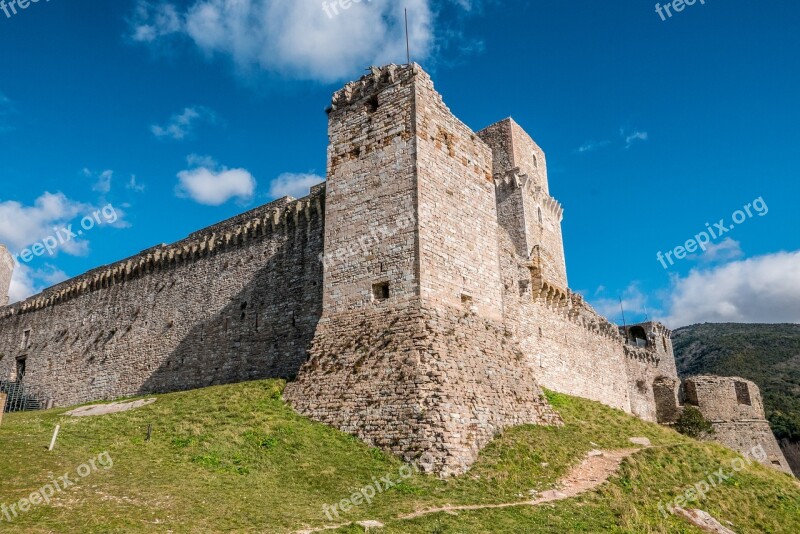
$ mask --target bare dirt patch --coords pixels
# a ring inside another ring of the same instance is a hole
[[[69,415],[75,417],[81,417],[98,416],[127,411],[142,407],[156,402],[155,398],[134,401],[86,406],[66,412],[65,415]]]

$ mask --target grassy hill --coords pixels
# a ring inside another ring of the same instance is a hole
[[[445,481],[416,473],[333,521],[324,516],[323,505],[331,505],[385,476],[398,480],[403,464],[345,434],[296,415],[281,399],[283,382],[259,381],[158,396],[157,402],[137,410],[98,417],[74,418],[63,415],[64,409],[7,415],[0,429],[0,503],[15,503],[61,475],[89,470],[85,478],[71,474],[75,485],[21,514],[10,524],[0,520],[0,532],[283,532],[357,520],[380,520],[387,528],[370,532],[405,533],[551,532],[700,532],[677,517],[661,515],[658,506],[682,495],[687,487],[730,465],[736,454],[714,443],[700,443],[593,402],[555,394],[547,395],[566,423],[560,428],[525,426],[508,430],[485,449],[476,465],[466,475]],[[704,500],[694,505],[731,524],[737,532],[800,532],[800,485],[790,477],[753,463],[710,491]],[[529,491],[547,491],[592,449],[630,449],[632,436],[648,437],[654,446],[625,459],[618,472],[595,491],[546,505],[432,514],[404,521],[397,516],[434,506],[515,502],[530,498]],[[56,423],[62,426],[56,449],[49,453],[46,448]],[[364,527],[347,526],[329,532],[364,532]],[[146,441],[147,425],[152,425],[152,440]]]
[[[678,329],[674,332],[673,340],[679,373],[683,376],[702,374],[714,374],[724,376],[740,376],[753,381],[761,388],[767,416],[777,437],[785,442],[781,443],[785,448],[788,442],[795,444],[794,449],[800,444],[800,325],[792,324],[701,324]],[[785,451],[797,474],[800,469],[793,451]]]

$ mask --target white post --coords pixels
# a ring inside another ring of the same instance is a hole
[[[49,446],[48,451],[52,451],[55,445],[56,440],[60,429],[60,425],[57,424],[53,435]]]

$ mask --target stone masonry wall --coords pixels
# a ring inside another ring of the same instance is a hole
[[[304,361],[321,312],[322,232],[324,221],[324,187],[316,187],[312,195],[300,200],[282,199],[202,231],[172,245],[152,248],[136,256],[57,285],[26,301],[0,309],[0,377],[14,378],[19,358],[25,358],[26,375],[23,382],[62,406],[123,396],[179,390],[268,377],[294,377]]]
[[[415,91],[417,189],[418,196],[421,297],[426,306],[471,309],[480,316],[500,323],[503,317],[502,284],[499,270],[498,231],[495,191],[492,175],[492,152],[480,138],[452,114],[433,87],[430,77],[422,72],[416,76]]]
[[[324,308],[328,317],[355,308],[366,306],[374,300],[373,287],[377,284],[388,284],[388,291],[394,301],[418,298],[419,292],[419,268],[416,260],[418,243],[415,221],[417,200],[413,108],[414,101],[413,70],[390,66],[347,86],[335,94],[329,114],[328,174],[326,200]]]
[[[561,392],[592,399],[655,421],[655,403],[651,387],[656,371],[656,363],[649,359],[633,365],[628,361],[623,338],[616,327],[598,314],[579,296],[566,288],[566,278],[560,229],[561,213],[546,212],[551,218],[548,228],[538,224],[538,212],[533,211],[531,202],[537,198],[529,189],[532,185],[531,179],[514,169],[508,170],[501,166],[514,160],[513,137],[531,139],[513,132],[510,121],[503,121],[481,132],[480,136],[493,146],[493,154],[501,160],[494,165],[499,223],[501,228],[499,238],[504,294],[504,322],[519,340],[526,363],[542,386]],[[529,243],[542,243],[540,234],[548,234],[546,248],[562,252],[556,255],[535,253],[542,248],[535,249],[532,256],[527,248]],[[546,183],[546,171],[542,169],[543,174],[536,179],[541,183]],[[642,391],[634,390],[638,384]]]
[[[8,304],[8,296],[14,265],[14,260],[4,245],[0,245],[0,306],[4,306]]]
[[[476,458],[480,449],[505,427],[523,424],[561,424],[541,393],[533,374],[522,365],[522,358],[509,332],[498,330],[494,324],[462,310],[431,310],[388,303],[356,314],[349,314],[336,320],[337,330],[319,328],[309,362],[304,366],[297,380],[286,387],[285,398],[301,413],[355,435],[366,442],[389,451],[408,461],[417,460],[425,470],[445,476],[463,473]]]

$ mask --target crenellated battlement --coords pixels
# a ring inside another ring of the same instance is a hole
[[[659,366],[661,359],[656,351],[648,348],[637,347],[627,344],[624,347],[625,356],[630,359],[645,363],[657,367]]]
[[[495,174],[493,178],[497,189],[520,189],[525,194],[534,199],[543,210],[555,220],[559,222],[563,221],[563,208],[559,201],[549,195],[549,194],[536,180],[525,174],[518,168],[514,168],[504,172]]]
[[[310,195],[298,200],[285,197],[199,231],[193,233],[184,239],[169,245],[160,245],[147,249],[132,257],[98,268],[54,286],[21,302],[0,309],[0,319],[31,312],[68,301],[85,294],[129,281],[155,272],[198,261],[206,257],[228,250],[246,246],[254,239],[265,238],[292,227],[297,227],[305,220],[324,217],[324,183],[313,189]]]
[[[369,74],[362,76],[359,80],[347,83],[343,88],[335,92],[332,98],[332,102],[328,112],[332,113],[348,107],[360,101],[376,96],[387,87],[399,82],[420,74],[427,75],[417,64],[403,65],[390,64],[382,67],[369,67]],[[378,103],[373,104],[376,108]]]

